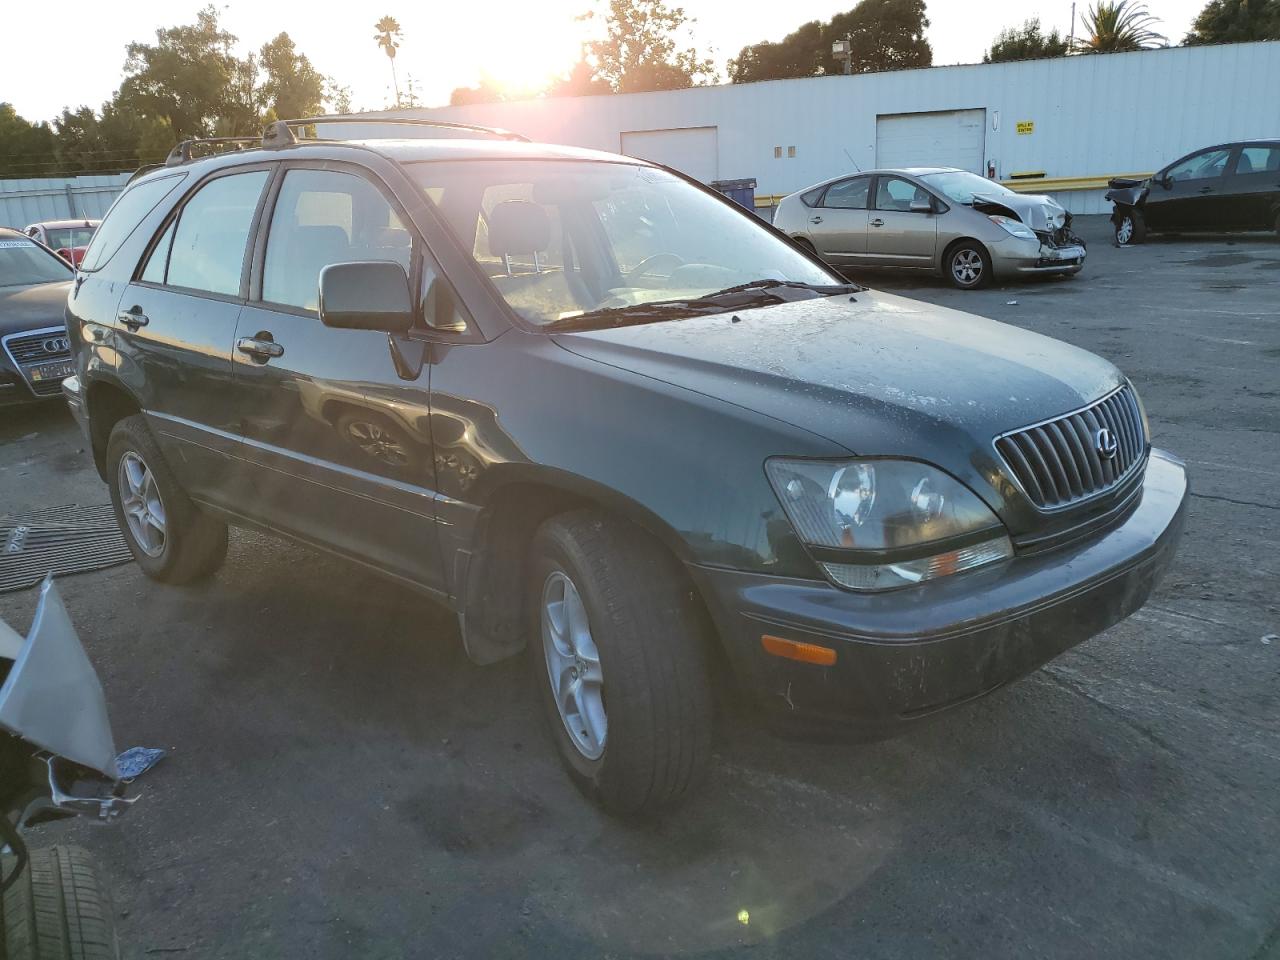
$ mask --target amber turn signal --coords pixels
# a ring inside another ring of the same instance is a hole
[[[762,635],[761,642],[765,651],[771,655],[817,665],[830,666],[836,662],[836,650],[808,643],[786,639],[770,635]]]

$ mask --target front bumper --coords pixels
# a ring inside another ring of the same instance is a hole
[[[1152,451],[1138,503],[1120,523],[1105,532],[1048,551],[1020,555],[993,567],[882,594],[856,594],[824,583],[701,567],[692,567],[741,682],[771,711],[819,730],[851,725],[872,736],[884,735],[944,709],[985,694],[1025,674],[1140,609],[1172,560],[1183,525],[1188,489],[1184,465],[1166,452]],[[836,650],[836,661],[829,667],[769,656],[760,642],[764,634]]]
[[[61,386],[62,395],[66,402],[69,410],[79,426],[86,441],[92,443],[89,416],[85,401],[82,382],[76,374],[62,381]]]
[[[1067,275],[1081,272],[1088,252],[1083,244],[1056,246],[1036,240],[1031,241],[1011,237],[1007,240],[989,245],[995,273],[999,276],[1047,274]]]

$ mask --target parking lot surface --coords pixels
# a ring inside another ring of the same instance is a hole
[[[144,798],[126,818],[105,829],[74,823],[42,831],[35,840],[74,839],[93,850],[113,888],[125,957],[356,958],[721,956],[766,957],[1280,957],[1280,499],[1280,242],[1271,237],[1161,239],[1137,248],[1112,248],[1104,218],[1081,219],[1090,257],[1080,277],[963,293],[927,277],[882,273],[862,281],[1055,336],[1108,357],[1133,378],[1150,413],[1155,443],[1187,459],[1194,491],[1185,539],[1172,571],[1144,610],[1018,683],[898,740],[858,747],[776,740],[733,709],[723,719],[710,782],[691,806],[659,826],[629,827],[607,819],[576,794],[556,763],[521,659],[482,669],[467,662],[450,613],[346,563],[253,534],[234,533],[228,565],[207,585],[174,589],[148,582],[133,564],[65,579],[61,588],[106,689],[119,745],[167,746],[172,753],[138,785]],[[69,416],[56,406],[0,419],[0,511],[108,500]],[[0,616],[24,631],[36,602],[34,589],[0,595]]]

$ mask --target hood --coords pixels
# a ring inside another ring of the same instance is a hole
[[[1070,221],[1070,214],[1059,204],[1048,195],[1019,194],[991,197],[975,194],[973,204],[974,209],[990,214],[1006,211],[1030,227],[1034,231],[1051,233],[1065,227]]]
[[[65,321],[65,310],[69,292],[72,286],[72,281],[59,281],[50,283],[11,287],[0,287],[0,336],[47,327],[64,325]]]
[[[883,293],[868,291],[843,295],[669,322],[555,335],[558,343],[575,353],[745,407],[805,429],[863,456],[899,456],[932,461],[966,482],[996,508],[1009,494],[993,444],[996,435],[1078,409],[1123,383],[1123,376],[1110,363],[1088,352],[1038,334],[965,313]]]

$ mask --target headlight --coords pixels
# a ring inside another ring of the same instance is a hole
[[[839,462],[772,459],[766,462],[767,474],[795,530],[833,581],[850,589],[872,591],[891,589],[967,570],[1010,557],[1014,551],[1005,530],[991,510],[965,486],[935,467],[914,461],[868,460]]]
[[[1022,239],[1033,240],[1038,239],[1034,231],[1024,223],[1015,219],[999,215],[992,215],[987,218],[1001,227],[1012,236]]]

